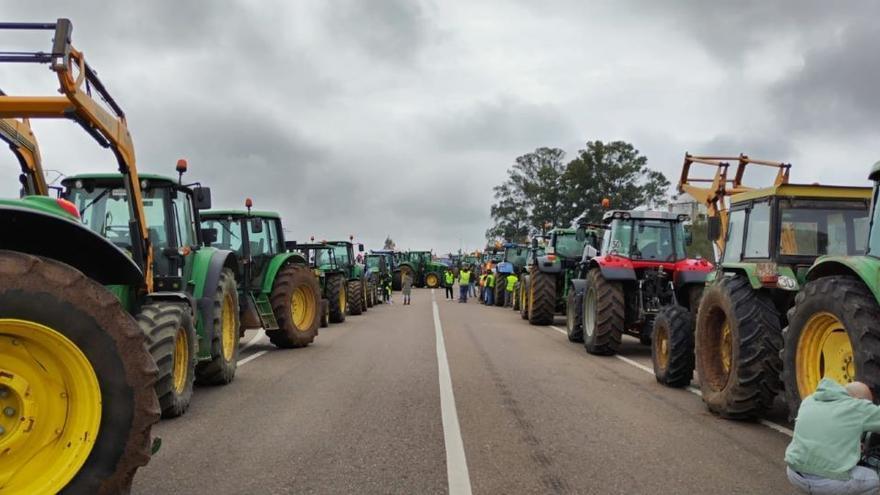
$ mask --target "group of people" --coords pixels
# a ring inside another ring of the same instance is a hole
[[[463,266],[459,271],[458,278],[451,269],[447,269],[444,275],[444,283],[446,298],[451,301],[454,297],[453,287],[457,278],[459,284],[459,295],[458,302],[467,303],[469,296],[478,298],[485,305],[495,305],[495,294],[496,284],[501,283],[505,285],[504,302],[505,307],[513,307],[513,295],[516,284],[519,280],[516,274],[512,273],[505,275],[500,273],[496,276],[491,270],[476,276],[470,266]]]

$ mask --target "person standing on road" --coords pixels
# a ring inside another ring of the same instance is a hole
[[[444,276],[445,288],[445,293],[446,299],[452,300],[453,298],[454,273],[450,269],[446,269]]]
[[[515,284],[517,283],[518,277],[513,272],[506,277],[505,298],[505,307],[512,307],[513,303],[513,296]]]
[[[478,283],[477,282],[478,288],[478,292],[479,302],[483,302],[484,298],[483,296],[484,292],[483,292],[485,284],[486,274],[482,272],[479,276]]]
[[[484,300],[485,300],[485,304],[490,306],[494,305],[494,288],[496,283],[494,274],[491,271],[487,274],[485,286],[483,291],[485,295]]]
[[[790,483],[805,493],[818,494],[876,494],[880,489],[880,477],[875,469],[860,465],[862,434],[868,432],[880,432],[880,407],[872,403],[873,397],[870,387],[860,382],[853,382],[844,387],[831,379],[823,378],[813,394],[805,398],[801,405],[796,419],[793,437],[785,452],[786,471]]]
[[[468,293],[469,288],[471,279],[471,273],[469,267],[462,267],[459,274],[459,295],[460,293],[459,302],[462,303],[467,303]]]
[[[412,287],[412,278],[408,273],[403,275],[402,283],[403,305],[410,305],[410,299]]]

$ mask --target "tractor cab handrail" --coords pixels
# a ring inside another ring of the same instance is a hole
[[[86,63],[84,54],[76,49],[71,43],[72,25],[69,19],[60,18],[54,23],[0,23],[0,30],[55,30],[51,52],[0,52],[0,62],[13,63],[47,63],[58,78],[61,96],[0,96],[0,119],[31,119],[35,118],[70,119],[76,122],[103,147],[111,149],[116,157],[120,173],[124,176],[126,193],[130,199],[131,221],[129,226],[133,237],[139,237],[140,242],[132,242],[132,257],[144,272],[147,292],[151,292],[153,285],[153,254],[146,223],[133,143],[127,127],[125,114],[90,65]],[[95,95],[103,101],[103,105],[96,100]],[[39,188],[35,188],[34,193],[40,193]]]

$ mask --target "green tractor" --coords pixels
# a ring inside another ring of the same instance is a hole
[[[537,242],[533,242],[528,249],[526,263],[519,280],[516,285],[515,290],[515,296],[517,303],[516,307],[519,312],[522,319],[529,320],[529,300],[528,296],[529,290],[529,274],[533,271],[533,266],[539,258],[545,257],[545,246]]]
[[[246,210],[210,210],[202,213],[201,229],[206,243],[236,253],[238,261],[236,269],[239,299],[242,300],[240,335],[248,328],[263,328],[272,343],[279,348],[297,348],[306,346],[313,342],[317,335],[321,317],[321,293],[319,284],[308,265],[308,260],[300,254],[287,251],[281,218],[274,212],[252,210],[253,202],[248,198],[245,203]]]
[[[429,251],[408,251],[400,254],[398,266],[399,270],[394,274],[395,278],[395,285],[399,286],[401,280],[404,275],[410,276],[414,287],[438,288],[442,285],[443,275],[446,269],[445,265],[433,261],[433,254]]]
[[[722,254],[715,270],[708,274],[696,318],[685,312],[667,322],[669,356],[687,356],[688,338],[675,338],[694,331],[692,343],[703,399],[710,411],[727,418],[754,418],[763,414],[783,389],[783,357],[779,356],[786,338],[790,343],[783,352],[789,365],[785,372],[786,381],[798,399],[815,387],[823,372],[839,378],[850,377],[852,359],[848,358],[837,321],[863,321],[869,296],[858,297],[861,282],[845,270],[873,258],[863,256],[867,242],[871,188],[789,184],[789,164],[754,160],[743,155],[732,159],[686,155],[679,189],[708,205],[708,234]],[[760,190],[742,186],[743,171],[748,163],[778,168],[774,185]],[[694,162],[716,166],[715,179],[690,179],[688,170]],[[728,179],[728,160],[740,162],[734,178]],[[872,369],[863,360],[854,367],[870,373]],[[805,351],[799,360],[791,358],[798,348]],[[785,338],[781,329],[792,321]],[[704,189],[693,183],[711,183]],[[723,200],[730,196],[729,212]],[[864,343],[856,332],[854,342]],[[818,257],[828,255],[812,266]],[[836,260],[853,260],[853,264]]]
[[[299,243],[291,240],[288,244],[288,249],[301,253],[303,257],[309,261],[309,266],[314,272],[320,286],[322,297],[322,310],[321,327],[325,327],[330,323],[344,323],[348,308],[347,285],[347,277],[336,261],[335,248],[324,243]]]
[[[388,256],[383,254],[367,254],[365,257],[365,264],[367,272],[367,278],[369,283],[368,296],[373,302],[373,304],[378,304],[383,300],[382,293],[387,285],[391,283],[392,272]]]
[[[327,241],[326,244],[333,247],[335,259],[339,268],[343,273],[347,282],[346,288],[349,314],[354,315],[359,315],[367,311],[369,281],[366,276],[365,266],[355,261],[353,237],[348,241]],[[362,253],[364,249],[363,244],[358,244],[358,251]]]
[[[530,265],[530,271],[527,278],[528,319],[531,325],[552,325],[555,315],[565,312],[567,298],[573,276],[582,257],[587,240],[574,229],[568,228],[554,228],[548,232],[548,239],[543,256],[537,255],[537,239],[533,239],[533,253],[536,257]]]
[[[504,306],[504,299],[506,288],[506,277],[511,274],[522,276],[527,260],[529,249],[528,245],[511,243],[507,243],[494,248],[494,251],[498,256],[499,261],[491,265],[491,269],[492,273],[495,278],[494,297],[494,305],[499,307]],[[480,274],[475,274],[475,276],[480,276]]]
[[[794,307],[788,312],[788,326],[783,330],[782,377],[786,399],[792,416],[796,415],[802,399],[813,392],[821,379],[827,377],[844,384],[857,380],[869,385],[876,397],[880,392],[880,332],[875,325],[880,321],[880,212],[877,205],[880,182],[880,161],[873,166],[869,177],[874,183],[869,222],[864,222],[861,216],[850,215],[849,221],[857,224],[845,230],[831,221],[840,219],[821,214],[813,219],[820,231],[827,234],[827,255],[818,258],[804,275],[803,289],[796,295]],[[840,234],[853,235],[844,250]]]

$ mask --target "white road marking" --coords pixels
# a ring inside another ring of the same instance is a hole
[[[450,495],[471,495],[471,487],[455,401],[446,351],[442,327],[440,320],[438,307],[435,297],[435,290],[431,289],[432,306],[436,340],[442,424],[444,432],[448,485]]]
[[[793,436],[793,431],[790,429],[771,421],[762,419],[757,422],[773,430],[791,437]],[[653,369],[626,357],[616,354],[615,357],[624,362],[641,370],[653,375],[654,373]],[[686,390],[698,396],[702,397],[702,393],[700,389],[694,386],[689,386]],[[567,335],[567,331],[564,330],[555,326],[551,326],[549,327],[563,334]]]
[[[255,344],[261,340],[265,337],[265,330],[262,328],[260,328],[255,336],[250,339],[247,343],[242,346],[240,350],[242,351],[247,349]]]
[[[241,366],[262,356],[268,353],[268,351],[264,350],[256,353],[252,355],[238,361],[236,365]]]

